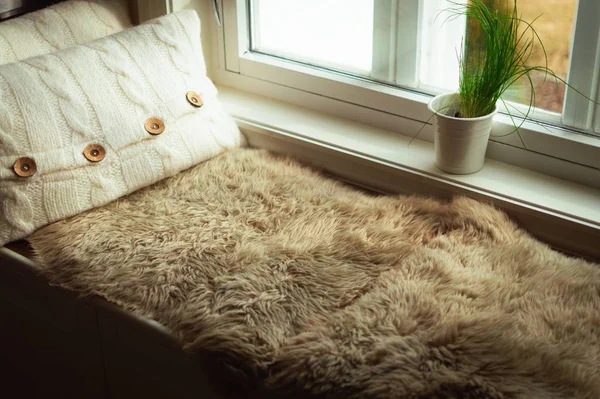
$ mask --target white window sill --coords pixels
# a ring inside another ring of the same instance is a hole
[[[434,167],[433,143],[416,139],[411,142],[410,138],[399,134],[328,115],[227,87],[219,87],[221,99],[227,109],[236,119],[252,145],[290,154],[321,167],[342,178],[373,189],[388,192],[440,196],[465,195],[478,199],[492,202],[506,211],[533,234],[565,250],[600,259],[600,190],[503,163],[488,158],[482,171],[472,175],[460,176],[447,174]],[[488,155],[495,150],[491,146]]]
[[[418,138],[433,143],[433,126],[422,121],[430,121],[431,114],[427,108],[430,96],[405,90],[400,88],[367,81],[322,69],[285,61],[263,54],[245,52],[237,58],[233,70],[216,69],[216,81],[221,84],[279,100],[382,129],[400,133],[412,137],[418,133]],[[499,114],[494,119],[488,154],[489,158],[519,166],[553,176],[600,188],[600,140],[595,137],[552,125],[527,121],[522,124],[520,119],[512,120],[507,114]],[[519,134],[515,133],[514,123],[520,125]],[[554,122],[560,124],[562,120],[555,115]],[[533,116],[539,113],[533,109]],[[514,116],[520,115],[512,110]]]

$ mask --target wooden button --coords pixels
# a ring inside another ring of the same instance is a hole
[[[17,159],[13,166],[13,169],[16,174],[21,177],[30,177],[34,175],[37,171],[37,167],[33,158],[24,157]]]
[[[186,94],[186,95],[188,102],[195,107],[199,108],[203,106],[203,101],[200,95],[192,91],[191,91]]]
[[[106,151],[101,145],[95,144],[90,144],[84,149],[83,154],[88,161],[93,162],[98,162],[102,161],[105,157],[106,155]]]
[[[164,132],[165,128],[164,122],[161,120],[157,118],[149,118],[145,123],[145,128],[147,132],[153,135],[158,135]]]

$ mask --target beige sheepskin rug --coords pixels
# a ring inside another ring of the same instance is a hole
[[[267,397],[387,398],[600,398],[600,268],[596,265],[562,255],[529,236],[495,208],[463,197],[449,202],[402,196],[371,196],[327,178],[293,160],[257,150],[243,149],[229,152],[164,181],[101,208],[46,227],[30,238],[51,281],[84,294],[97,294],[140,315],[148,316],[167,326],[191,354],[211,357],[247,393],[258,392]]]

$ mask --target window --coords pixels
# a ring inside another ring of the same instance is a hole
[[[465,19],[450,21],[442,25],[441,18],[436,21],[437,12],[447,0],[429,0],[420,7],[421,0],[306,0],[302,1],[286,0],[252,0],[249,4],[252,39],[250,45],[251,51],[327,68],[402,87],[421,89],[425,92],[435,92],[445,88],[455,89],[458,72],[456,46],[460,47],[460,42],[465,30]],[[443,68],[433,67],[442,62]]]
[[[373,52],[373,25],[374,0],[310,0],[306,1],[256,0],[251,3],[252,20],[251,27],[253,35],[252,50],[263,53],[346,71],[369,77],[371,70],[371,60]]]
[[[464,17],[443,23],[446,17],[439,12],[450,5],[445,0],[223,0],[225,18],[223,36],[225,71],[242,77],[275,84],[282,89],[290,88],[364,107],[365,112],[371,111],[399,118],[393,129],[412,137],[430,117],[426,105],[433,94],[457,89],[458,81],[458,52],[465,37],[469,38],[473,30]],[[499,116],[492,140],[529,151],[600,169],[600,109],[575,91],[542,76],[535,76],[537,98],[535,112],[529,116],[544,123],[525,123],[515,136],[510,116]],[[534,25],[544,42],[548,56],[549,67],[587,97],[598,99],[598,80],[600,73],[600,3],[596,0],[519,0],[519,9],[526,21],[541,15]],[[527,99],[526,85],[516,86],[505,97],[511,102],[508,111],[514,116],[524,115],[527,107],[519,104]],[[431,129],[428,125],[418,138],[431,139]],[[532,61],[540,62],[543,53],[539,49]],[[506,0],[488,0],[498,7]],[[371,122],[377,123],[375,115]]]
[[[524,21],[533,21],[533,25],[544,45],[543,50],[537,40],[530,58],[530,65],[545,65],[546,61],[549,68],[565,81],[568,77],[568,73],[572,35],[577,4],[577,0],[549,0],[542,2],[535,0],[518,0],[518,8]],[[566,86],[563,82],[555,80],[541,72],[533,72],[532,77],[536,95],[536,108],[558,114],[562,113]],[[529,82],[523,81],[516,84],[504,97],[514,102],[525,104],[529,104],[531,92]],[[510,4],[505,0],[486,0],[497,8],[505,8]],[[467,27],[467,41],[476,34],[476,27]],[[542,113],[542,118],[548,113]]]

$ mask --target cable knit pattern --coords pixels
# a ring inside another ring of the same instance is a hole
[[[48,44],[55,50],[59,50],[64,43],[75,42],[72,32],[67,29],[56,29],[57,17],[55,13],[45,12],[40,12],[39,17],[33,16],[24,16],[23,18],[32,22],[39,33]]]
[[[117,32],[132,26],[126,0],[96,0],[80,1],[76,0],[62,2],[41,10],[4,22],[0,24],[0,64],[19,61],[31,57],[48,53],[75,45],[85,43]]]
[[[8,187],[8,188],[0,190],[0,192],[2,199],[2,211],[6,220],[14,231],[13,234],[17,234],[30,233],[34,228],[34,214],[32,205],[28,197],[17,187]],[[5,228],[0,223],[0,227]]]
[[[0,64],[9,63],[51,52],[80,43],[84,43],[129,28],[131,24],[125,0],[93,0],[89,1],[68,1],[4,22],[0,24]],[[65,181],[50,181],[42,184],[25,182],[13,182],[15,177],[9,166],[0,171],[0,228],[4,230],[7,223],[16,232],[11,233],[23,235],[36,228],[37,215],[48,215],[49,220],[58,217],[65,212],[74,213],[82,211],[70,198],[80,185],[72,183],[72,178]],[[81,100],[69,89],[73,87],[52,61],[40,62],[40,58],[32,58],[27,63],[36,69],[45,86],[56,95],[62,115],[71,131],[79,136],[78,140],[67,141],[85,142],[93,139],[88,116]],[[7,80],[0,83],[0,156],[2,165],[10,166],[17,155],[35,149],[37,158],[38,145],[31,146],[39,141],[15,132],[25,131],[25,123],[15,111],[19,105],[14,93],[3,95],[3,90],[13,90]],[[55,160],[42,163],[46,173],[53,169],[65,169],[64,149],[54,154],[39,154],[41,158]],[[32,198],[29,194],[33,189],[44,193],[44,204],[41,198]],[[57,146],[58,133],[54,126],[44,125],[56,133],[49,141]],[[10,236],[11,232],[2,230],[0,238],[4,243],[4,238]],[[21,76],[27,76],[26,68],[22,68]],[[108,184],[103,184],[105,197],[107,190]],[[90,176],[90,181],[96,181],[98,177]],[[34,206],[41,208],[34,211]]]
[[[93,133],[90,128],[90,120],[84,105],[80,100],[78,94],[74,92],[75,86],[69,81],[69,77],[62,72],[63,68],[58,57],[36,57],[23,61],[38,70],[40,78],[57,97],[61,113],[71,130],[82,139],[78,141],[90,141],[93,137]]]
[[[175,149],[168,146],[160,145],[155,147],[156,150],[160,157],[162,158],[164,170],[166,175],[172,175],[176,174],[180,170],[184,169],[181,164],[181,153]]]
[[[170,55],[174,65],[182,72],[187,75],[191,75],[192,72],[189,64],[186,58],[182,52],[182,44],[177,39],[177,33],[176,26],[165,24],[158,20],[157,23],[152,23],[154,31],[163,43],[168,46]]]
[[[98,24],[103,24],[108,31],[116,32],[123,30],[122,24],[114,18],[115,14],[103,12],[101,7],[98,6],[98,1],[92,2],[88,1],[87,5],[93,13],[97,18],[96,20]],[[127,5],[126,1],[113,0],[113,9],[117,9],[122,13],[128,15]]]
[[[104,64],[110,71],[114,73],[117,78],[119,86],[123,92],[132,103],[140,107],[145,114],[151,115],[156,108],[153,103],[146,99],[144,93],[143,81],[139,80],[138,76],[134,76],[135,71],[126,68],[131,68],[131,64],[125,64],[120,54],[108,47],[109,44],[119,45],[115,42],[108,41],[89,46],[98,51]]]
[[[0,92],[0,156],[7,154],[16,153],[17,149],[17,146],[13,139],[7,134],[12,131],[12,118],[5,105],[3,100],[1,90]]]
[[[0,158],[0,192],[2,196],[2,214],[0,218],[0,244],[24,237],[41,226],[105,204],[129,193],[173,175],[220,153],[223,149],[242,145],[244,140],[235,123],[218,102],[214,85],[205,75],[204,60],[197,57],[200,47],[200,21],[194,11],[182,11],[93,42],[86,45],[77,45],[55,53],[0,67],[0,94],[7,109],[24,118],[16,123],[4,122],[0,125],[3,148]],[[12,172],[12,164],[21,157],[33,158],[38,169],[32,177],[20,177]],[[83,152],[90,143],[105,149],[105,157],[98,162],[90,162]],[[166,128],[160,135],[150,135],[144,126],[148,118],[159,118]],[[191,91],[202,94],[204,106],[196,109],[187,101],[186,94]]]
[[[111,201],[115,198],[118,198],[121,191],[115,179],[109,177],[105,177],[98,173],[89,173],[89,179],[91,187],[90,190],[90,202],[92,207],[99,207]]]

